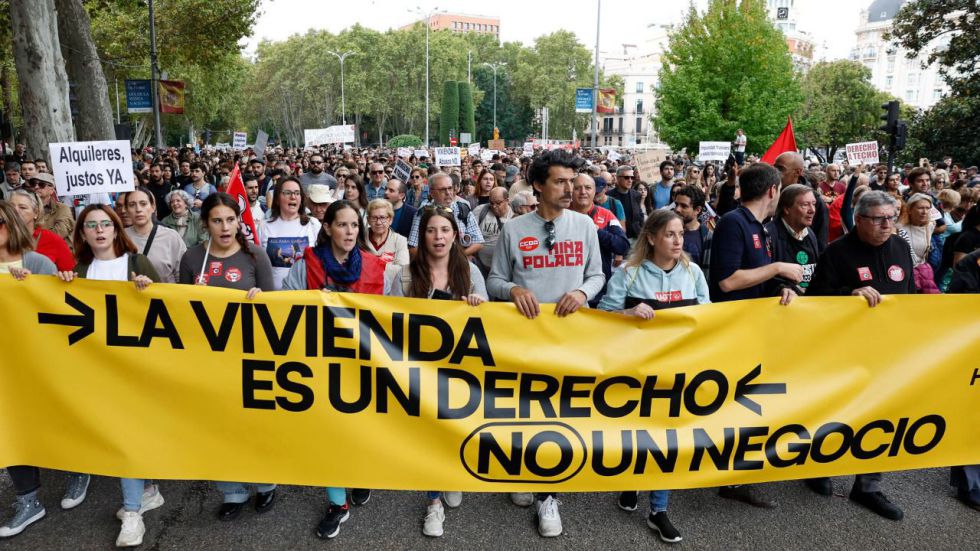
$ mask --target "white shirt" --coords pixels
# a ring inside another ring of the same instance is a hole
[[[109,281],[127,281],[129,277],[128,268],[128,260],[129,254],[127,253],[112,260],[106,260],[94,259],[87,270],[86,279]]]
[[[269,257],[273,267],[274,285],[275,290],[281,290],[283,281],[294,263],[298,260],[303,258],[303,254],[306,248],[314,246],[322,224],[311,215],[306,225],[302,225],[300,218],[288,221],[279,218],[274,221],[266,221],[264,230],[261,234],[261,243]]]
[[[744,152],[746,147],[747,139],[745,135],[737,135],[735,140],[736,150],[738,152]]]

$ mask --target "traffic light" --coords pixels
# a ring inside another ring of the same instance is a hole
[[[896,149],[902,149],[906,146],[907,132],[907,126],[906,121],[902,120],[897,122],[896,129],[894,137],[894,144]]]
[[[881,115],[880,119],[886,123],[880,126],[880,130],[885,133],[891,135],[895,132],[898,121],[899,111],[899,101],[893,100],[881,105],[881,107],[885,114]]]

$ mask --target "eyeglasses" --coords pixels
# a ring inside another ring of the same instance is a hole
[[[112,220],[101,220],[99,221],[87,221],[84,223],[84,227],[90,230],[94,230],[100,227],[104,229],[108,229],[114,225]]]
[[[416,174],[411,176],[411,179],[420,179],[423,177],[420,175]]]
[[[370,174],[374,175],[377,174],[384,174],[384,171],[370,171]]]
[[[299,190],[285,190],[280,192],[281,196],[289,198],[290,197],[301,197],[302,192]]]
[[[532,204],[524,205],[531,210],[537,210],[537,209],[539,205],[538,203],[534,203],[536,204]]]
[[[553,221],[545,221],[544,228],[548,235],[545,240],[545,245],[550,252],[553,250],[556,244],[556,238],[555,225]],[[536,208],[537,205],[533,206]]]
[[[620,175],[619,177],[626,180],[632,180],[636,177],[632,176]]]
[[[338,173],[337,175],[336,173],[336,178],[346,178],[350,175],[346,173]]]
[[[390,217],[386,215],[383,215],[379,216],[372,216],[368,217],[368,221],[374,223],[378,223],[387,221],[391,218]]]
[[[320,160],[316,161],[315,159],[315,161],[311,161],[311,163],[317,165],[324,164],[324,161]]]
[[[887,221],[893,224],[897,222],[899,218],[898,216],[873,216],[858,215],[867,220],[872,224],[876,226],[884,226]]]

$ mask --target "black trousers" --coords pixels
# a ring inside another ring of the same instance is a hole
[[[32,466],[12,466],[7,468],[8,473],[12,480],[18,496],[26,495],[39,489],[40,485],[40,469]]]

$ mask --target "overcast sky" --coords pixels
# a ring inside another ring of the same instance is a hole
[[[315,1],[307,0],[263,0],[260,15],[253,36],[246,42],[246,52],[253,53],[258,42],[263,39],[278,41],[297,33],[304,33],[309,29],[323,29],[336,33],[356,23],[381,31],[402,26],[420,18],[409,11],[408,6],[458,13],[500,17],[501,41],[519,41],[529,45],[537,37],[561,29],[572,30],[589,49],[594,49],[596,32],[596,1],[493,0],[483,3],[472,1],[411,0],[407,2],[392,0]],[[689,0],[602,0],[600,51],[612,55],[621,55],[623,44],[642,44],[649,33],[646,26],[678,22],[689,4]],[[817,58],[837,59],[846,57],[855,42],[854,30],[857,26],[860,9],[870,4],[872,0],[796,0],[794,11],[797,15],[799,29],[810,33],[816,43],[815,54]],[[708,0],[694,0],[695,4],[702,10]]]

